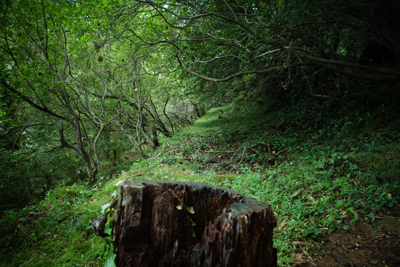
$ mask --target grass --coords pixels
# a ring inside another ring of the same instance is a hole
[[[339,229],[347,229],[361,220],[368,221],[374,227],[375,214],[384,206],[392,207],[398,200],[400,190],[400,135],[394,115],[382,108],[369,113],[343,108],[331,109],[307,101],[276,110],[271,107],[233,104],[212,109],[204,116],[169,139],[161,139],[162,146],[144,161],[132,160],[121,174],[110,177],[102,177],[97,185],[91,188],[84,185],[60,186],[49,192],[44,200],[17,212],[10,212],[0,220],[1,236],[0,266],[103,266],[108,256],[104,252],[104,241],[99,237],[95,236],[90,228],[94,218],[100,214],[99,209],[103,204],[108,203],[116,192],[116,182],[123,179],[151,179],[199,182],[232,189],[262,201],[272,206],[278,221],[274,237],[275,246],[278,250],[278,263],[282,266],[289,265],[293,260],[292,241],[305,241],[321,244],[323,236]],[[259,143],[256,147],[248,148]]]

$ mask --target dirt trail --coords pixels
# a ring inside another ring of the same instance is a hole
[[[400,206],[398,203],[394,208],[381,210],[376,216],[375,226],[371,227],[371,224],[364,222],[359,223],[348,230],[340,230],[323,237],[324,245],[321,247],[312,246],[307,248],[303,245],[296,245],[295,263],[291,266],[311,266],[316,267],[351,266],[357,267],[366,266],[380,266],[385,267],[400,266]]]

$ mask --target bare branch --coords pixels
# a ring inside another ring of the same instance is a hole
[[[270,145],[264,142],[260,142],[258,143],[257,143],[248,147],[240,148],[236,150],[228,151],[205,151],[202,153],[236,153],[240,151],[248,149],[252,149],[260,145],[263,145],[267,147],[270,154],[271,150],[269,146]]]
[[[251,61],[247,61],[240,57],[233,55],[226,55],[222,56],[214,57],[213,59],[206,61],[196,61],[193,63],[191,64],[194,65],[199,64],[210,63],[214,61],[219,59],[228,58],[232,57],[240,60],[245,63],[249,64],[250,62]]]
[[[331,99],[342,102],[346,104],[351,107],[355,108],[356,106],[356,105],[350,102],[346,101],[345,100],[334,97],[328,96],[326,95],[312,94],[313,93],[309,94],[315,97],[317,97]]]
[[[327,64],[317,62],[309,61],[305,61],[304,60],[303,65],[311,65],[316,66],[334,71],[335,72],[342,74],[349,77],[366,80],[380,81],[384,81],[399,80],[399,77],[390,75],[384,76],[376,76],[360,74],[352,72],[347,71],[337,67]]]
[[[69,121],[67,118],[48,109],[48,108],[40,106],[35,103],[26,96],[24,95],[19,91],[15,89],[8,84],[5,79],[1,79],[1,83],[5,89],[11,91],[15,93],[19,96],[26,102],[35,108],[45,113],[63,120]]]
[[[224,82],[239,76],[242,76],[248,74],[263,74],[268,73],[274,71],[276,71],[276,67],[272,67],[267,69],[261,70],[256,70],[239,72],[221,79],[215,78],[211,78],[200,74],[190,70],[182,60],[180,51],[178,51],[176,55],[180,63],[183,67],[185,71],[195,76],[211,82]]]
[[[400,73],[399,71],[395,71],[391,69],[383,68],[376,68],[363,65],[359,64],[350,63],[342,61],[325,59],[306,55],[304,53],[298,52],[297,52],[301,58],[307,59],[311,61],[312,62],[316,62],[324,64],[331,64],[343,66],[360,69],[377,73],[382,73],[391,74],[399,77],[396,79],[400,79]]]

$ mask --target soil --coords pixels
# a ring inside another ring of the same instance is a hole
[[[306,246],[305,242],[293,242],[295,246],[295,261],[292,266],[328,267],[339,266],[355,266],[353,267],[370,266],[385,267],[400,266],[400,205],[396,204],[394,208],[388,208],[381,210],[376,215],[375,225],[365,222],[361,222],[352,227],[348,230],[339,230],[323,237],[323,246],[319,247],[315,245]]]

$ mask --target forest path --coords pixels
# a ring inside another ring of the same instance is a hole
[[[294,266],[324,266],[328,267],[339,266],[400,266],[400,204],[396,204],[393,208],[385,208],[381,210],[376,217],[373,228],[370,223],[361,222],[353,226],[348,230],[340,230],[323,236],[324,245],[320,248],[312,247],[306,251],[304,246],[297,245]]]

